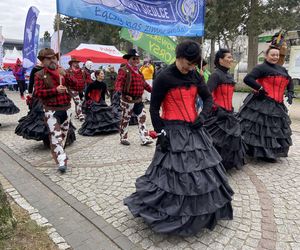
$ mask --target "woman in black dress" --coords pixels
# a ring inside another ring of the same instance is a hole
[[[104,78],[104,70],[99,70],[95,72],[96,80],[92,83],[87,86],[85,93],[85,100],[83,104],[83,111],[85,115],[85,121],[82,125],[78,132],[82,135],[87,136],[92,136],[98,134],[104,134],[118,132],[119,130],[119,123],[118,114],[113,107],[107,105],[105,101],[105,95],[107,91],[106,84],[103,82]]]
[[[212,98],[203,79],[195,70],[195,66],[200,60],[201,51],[198,43],[187,40],[178,45],[176,49],[176,62],[161,72],[155,80],[151,98],[150,112],[153,126],[158,135],[158,141],[153,159],[145,174],[136,180],[136,192],[126,198],[124,202],[134,216],[141,216],[156,232],[180,235],[193,235],[203,228],[208,228],[212,230],[219,219],[232,219],[231,197],[233,192],[227,181],[225,170],[221,162],[221,158],[212,143],[211,137],[203,127],[204,122],[212,107]],[[201,113],[197,115],[195,103],[198,94],[204,103]],[[162,114],[158,114],[162,107]]]
[[[19,109],[14,103],[11,99],[9,99],[5,93],[4,89],[2,88],[0,88],[0,114],[11,115],[18,113],[19,113],[20,110]],[[0,125],[1,127],[1,122]]]
[[[242,140],[240,122],[237,116],[234,112],[232,104],[235,82],[232,76],[229,72],[229,70],[232,66],[233,58],[229,50],[225,49],[220,49],[216,54],[214,64],[215,62],[216,69],[211,75],[208,81],[208,87],[212,94],[214,103],[213,111],[205,123],[205,127],[212,137],[214,145],[223,159],[222,162],[226,169],[234,168],[240,169],[245,164],[244,159],[246,153],[244,141]]]
[[[284,103],[284,94],[287,89],[288,104],[292,104],[293,94],[293,84],[291,78],[285,68],[277,64],[279,57],[279,50],[271,46],[266,52],[264,63],[256,66],[245,78],[244,81],[247,85],[254,89],[254,93],[250,94],[245,100],[240,112],[242,133],[248,148],[247,152],[250,156],[261,159],[268,162],[276,162],[277,157],[287,157],[289,148],[292,144],[291,136],[292,132],[290,127],[291,121],[287,113],[287,109]]]

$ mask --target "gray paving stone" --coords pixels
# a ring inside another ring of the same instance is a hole
[[[212,246],[219,247],[223,245],[225,250],[257,248],[260,240],[264,234],[264,230],[268,229],[266,218],[267,212],[263,211],[260,205],[267,205],[264,197],[259,197],[261,190],[256,187],[245,170],[237,171],[229,171],[229,181],[235,192],[233,199],[234,219],[229,222],[219,222],[213,233],[206,230],[195,236],[172,238],[153,233],[141,219],[133,217],[123,204],[123,199],[135,191],[135,179],[143,174],[151,161],[155,146],[139,147],[137,127],[130,127],[129,131],[130,147],[126,148],[119,144],[119,134],[97,137],[84,137],[77,134],[77,140],[71,147],[66,148],[71,163],[74,167],[64,175],[58,174],[48,150],[44,149],[42,143],[28,140],[23,140],[14,134],[15,123],[21,116],[26,114],[27,110],[16,94],[9,92],[9,96],[21,107],[21,113],[8,117],[0,131],[0,142],[6,146],[6,150],[15,154],[28,162],[24,164],[25,169],[30,169],[31,165],[35,166],[34,174],[40,177],[43,182],[63,198],[72,206],[73,205],[97,226],[103,229],[105,234],[109,235],[114,239],[129,239],[134,244],[139,244],[136,248],[155,249],[197,249],[196,245],[205,249]],[[290,148],[289,157],[281,159],[277,164],[267,164],[250,160],[247,166],[264,185],[267,193],[271,200],[274,213],[274,229],[277,234],[277,242],[276,249],[290,249],[298,247],[300,230],[300,178],[300,171],[299,167],[300,157],[300,133],[294,133],[293,138],[293,147]],[[47,201],[40,205],[43,216],[51,222],[56,222],[58,226],[62,226],[71,219],[60,204],[54,204],[60,209],[56,211],[63,214],[62,219],[46,209]],[[16,169],[11,168],[6,170],[11,179],[32,198],[32,203],[38,205],[42,197],[35,195],[36,191],[26,188],[26,181],[13,176],[18,173]],[[300,132],[300,121],[293,120],[292,129]],[[79,128],[81,124],[75,119],[74,124]],[[77,247],[84,247],[83,242],[78,242]],[[151,129],[150,119],[147,119],[147,125]],[[74,221],[82,221],[77,216]]]

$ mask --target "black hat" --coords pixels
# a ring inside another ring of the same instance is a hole
[[[132,57],[139,57],[140,56],[135,49],[130,49],[127,54],[123,55],[123,58],[128,60],[129,59]]]
[[[281,33],[281,37],[284,38],[284,36],[283,32],[276,32],[272,37],[271,40],[266,41],[266,43],[271,43],[276,37],[277,39],[280,34]]]

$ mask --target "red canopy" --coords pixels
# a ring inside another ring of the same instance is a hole
[[[69,56],[74,57],[82,62],[86,62],[88,59],[95,63],[126,63],[127,61],[128,60],[121,58],[123,57],[114,56],[104,53],[89,49],[82,49],[76,50],[76,49],[66,54],[66,56]]]

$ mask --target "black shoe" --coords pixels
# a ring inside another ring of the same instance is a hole
[[[122,145],[129,146],[130,144],[130,142],[128,140],[124,139],[125,140],[121,140],[120,142]]]
[[[66,172],[67,168],[67,166],[63,165],[64,166],[59,166],[58,169],[59,172],[64,173]]]
[[[274,158],[263,157],[259,157],[260,160],[266,162],[271,163],[275,163],[278,161]]]

